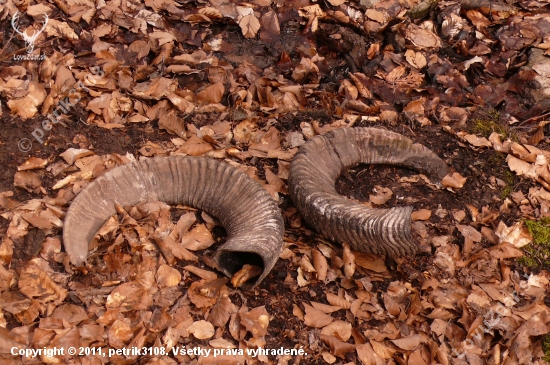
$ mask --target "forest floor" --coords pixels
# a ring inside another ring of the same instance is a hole
[[[5,364],[63,363],[90,364],[542,364],[550,360],[550,188],[548,116],[550,102],[550,4],[543,0],[496,2],[477,0],[453,1],[344,0],[232,1],[50,2],[7,0],[0,10],[0,208],[0,357]],[[286,225],[284,248],[275,267],[259,286],[248,292],[218,280],[224,276],[212,267],[212,253],[225,241],[225,232],[210,216],[186,207],[157,204],[145,215],[132,206],[111,218],[92,242],[86,269],[71,266],[62,244],[63,219],[72,200],[92,179],[119,165],[141,158],[172,155],[208,156],[233,164],[264,186],[278,203]],[[289,198],[287,184],[290,161],[301,145],[314,136],[345,127],[376,127],[396,131],[431,149],[453,169],[453,183],[438,189],[415,171],[389,165],[358,166],[343,173],[336,183],[337,192],[371,207],[414,206],[412,230],[420,248],[417,256],[393,259],[360,252],[350,253],[310,230]],[[156,229],[177,230],[184,220],[189,223],[179,243],[193,252],[191,260],[168,261],[153,239]],[[64,349],[64,354],[22,356],[16,349]],[[31,54],[18,31],[38,34]],[[214,298],[202,296],[200,288],[218,286]],[[140,348],[141,354],[120,351]],[[294,349],[301,354],[280,352]]]

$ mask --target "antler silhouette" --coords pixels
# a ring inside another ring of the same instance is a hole
[[[11,24],[15,32],[21,35],[25,42],[28,54],[34,50],[34,42],[38,37],[44,30],[48,22],[49,18],[47,14],[44,14],[44,22],[42,27],[39,31],[34,31],[32,35],[27,35],[26,32],[21,32],[16,25],[17,21],[19,20],[20,14],[19,12],[16,12],[12,18]]]

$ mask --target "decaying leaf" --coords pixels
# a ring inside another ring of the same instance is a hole
[[[462,177],[459,173],[455,172],[456,173],[449,174],[444,177],[441,182],[444,186],[453,188],[458,189],[463,187],[467,179],[467,178]]]

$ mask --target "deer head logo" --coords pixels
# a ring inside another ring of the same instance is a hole
[[[17,23],[20,17],[20,13],[16,12],[13,16],[11,21],[12,27],[18,34],[22,36],[22,37],[25,42],[27,53],[31,53],[34,49],[34,43],[38,37],[44,30],[47,24],[49,19],[47,15],[48,14],[44,14],[44,19],[43,24],[41,29],[32,33],[32,35],[27,35],[26,32],[21,32],[18,27]]]

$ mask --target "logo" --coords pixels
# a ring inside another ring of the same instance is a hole
[[[11,24],[14,31],[21,35],[26,44],[27,53],[32,53],[34,49],[35,42],[38,37],[44,30],[47,24],[49,19],[47,15],[48,14],[44,14],[44,19],[43,24],[41,29],[37,31],[35,30],[31,35],[27,35],[26,31],[22,33],[18,28],[17,23],[20,17],[20,13],[16,12],[12,18]]]

